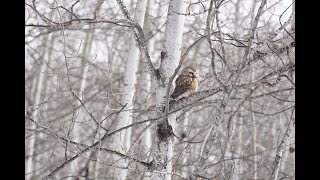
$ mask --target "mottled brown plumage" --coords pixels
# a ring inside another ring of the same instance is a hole
[[[183,97],[185,97],[190,96],[190,95],[198,90],[198,75],[196,69],[195,69],[191,67],[185,67],[182,71],[179,77],[176,79],[175,84],[176,85],[174,91],[170,97],[177,100]]]

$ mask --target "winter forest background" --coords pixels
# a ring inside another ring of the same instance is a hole
[[[25,179],[199,179],[238,180],[242,179],[277,180],[295,179],[295,7],[294,1],[287,0],[92,0],[26,0],[25,7]],[[197,93],[177,101],[171,102],[166,97],[172,93],[175,79],[186,65],[198,68],[200,85]]]

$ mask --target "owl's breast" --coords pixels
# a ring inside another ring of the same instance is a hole
[[[198,91],[198,83],[199,83],[197,78],[192,78],[192,91],[194,92]]]

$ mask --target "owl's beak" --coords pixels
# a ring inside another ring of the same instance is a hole
[[[198,72],[195,72],[194,75],[195,78],[198,78],[199,75]]]

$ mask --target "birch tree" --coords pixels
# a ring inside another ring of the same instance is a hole
[[[293,115],[294,113],[294,107],[292,110],[291,116],[289,120],[287,128],[281,141],[277,149],[276,155],[274,163],[274,166],[272,170],[271,177],[272,180],[276,180],[278,179],[278,175],[280,167],[280,165],[283,153],[284,146],[288,141],[291,134],[292,128],[294,128],[295,122]]]
[[[80,76],[81,77],[80,86],[78,93],[79,100],[77,104],[79,105],[77,106],[81,106],[81,102],[79,102],[84,100],[84,91],[86,87],[87,76],[89,67],[90,67],[88,63],[87,62],[89,59],[91,50],[92,42],[94,38],[94,29],[92,29],[92,30],[88,32],[84,45],[83,49],[82,56],[81,66],[82,68]],[[86,116],[87,118],[87,113],[86,113],[84,108],[80,108],[78,114],[78,121],[79,122],[75,123],[74,122],[70,125],[74,127],[69,128],[73,131],[69,132],[76,142],[78,142],[81,140],[80,138],[83,133],[80,131],[82,131],[81,124],[80,126],[81,121],[85,121]],[[78,162],[74,162],[71,166],[71,170],[73,174],[76,174],[79,168],[78,164],[81,164]]]
[[[26,2],[26,61],[25,113],[26,133],[26,179],[234,179],[272,179],[294,178],[294,157],[295,57],[294,2],[290,0],[251,1],[199,0],[186,1],[178,0],[163,1],[159,0],[74,1],[34,1]],[[196,67],[199,73],[199,90],[187,97],[171,102],[169,97],[174,87],[174,79],[180,74],[180,69],[187,66]],[[51,49],[50,62],[45,66],[39,61],[47,49]],[[45,67],[41,83],[39,72]],[[56,38],[48,38],[48,44],[43,43],[48,35]]]
[[[140,61],[139,64],[140,70],[142,73],[141,86],[142,88],[141,93],[141,97],[149,101],[151,99],[152,83],[150,74],[145,70],[145,66],[144,62]],[[145,123],[146,129],[143,136],[142,143],[143,148],[144,152],[148,158],[146,160],[150,161],[152,157],[152,141],[153,143],[152,136],[151,127],[149,126],[153,125],[149,122]],[[154,1],[152,0],[148,0],[145,16],[144,23],[144,31],[146,34],[146,36],[151,37],[152,33],[152,16],[153,14],[152,9],[154,5]],[[155,40],[151,39],[147,42],[147,48],[150,53],[151,58],[154,51],[154,41]],[[151,173],[148,171],[144,173],[142,177],[146,180],[150,179]],[[142,119],[147,119],[150,117],[146,112],[146,115],[143,115]],[[143,107],[147,108],[150,104],[148,103]]]
[[[126,126],[133,123],[131,115],[129,109],[133,107],[133,100],[136,90],[136,86],[135,88],[137,77],[136,79],[136,74],[138,69],[139,61],[139,49],[136,44],[136,42],[133,35],[130,41],[130,45],[129,50],[127,62],[125,67],[124,82],[123,90],[124,94],[121,100],[121,104],[126,107],[125,110],[119,113],[118,118],[111,129],[116,130]],[[125,154],[130,148],[131,140],[131,128],[129,128],[123,132],[118,133],[112,137],[112,141],[111,148]],[[136,6],[134,17],[134,21],[139,24],[141,28],[143,27],[146,8],[148,0],[138,0]],[[125,179],[127,175],[127,171],[124,169],[116,168],[114,172],[114,177],[117,179]],[[118,163],[120,167],[126,168],[128,164],[127,160],[118,157],[114,157],[114,161]]]
[[[170,88],[171,84],[169,84],[169,78],[174,74],[175,70],[178,66],[181,54],[182,39],[184,23],[184,16],[178,14],[177,12],[185,13],[186,9],[186,6],[183,0],[170,0],[169,5],[166,24],[166,28],[164,40],[164,46],[162,52],[162,57],[159,72],[162,77],[164,84],[157,87],[157,106],[161,115],[162,107],[166,106],[168,109],[168,96],[167,89]],[[172,166],[173,150],[174,146],[173,141],[173,134],[175,123],[175,115],[171,116],[167,116],[160,121],[157,126],[157,141],[156,149],[154,155],[154,160],[155,170],[159,172],[153,172],[152,179],[160,179],[165,180],[171,179]]]
[[[253,153],[256,154],[257,151],[255,150],[257,149],[256,146],[257,141],[256,136],[257,136],[255,115],[252,111],[251,115],[252,127],[252,142]],[[253,178],[256,179],[258,178],[257,165],[257,156],[255,155],[253,157]],[[252,6],[251,19],[253,24],[253,22],[255,13],[254,13],[256,8],[257,2],[258,1],[254,0]],[[254,82],[255,78],[255,67],[253,66],[251,74],[251,81]],[[254,106],[252,100],[250,103],[250,107],[252,110]]]
[[[49,50],[50,42],[52,35],[49,35],[44,38],[43,43],[44,44],[40,58],[40,68],[38,69],[38,73],[37,84],[33,85],[36,86],[35,91],[34,103],[31,116],[36,120],[37,120],[39,113],[39,107],[36,107],[40,104],[41,100],[41,92],[43,88],[44,80],[44,75],[46,72],[47,68],[47,64],[49,60]],[[35,162],[39,158],[35,158],[34,155],[36,142],[35,142],[37,138],[36,134],[31,136],[28,145],[28,149],[26,167],[25,171],[26,175],[26,179],[32,179],[32,171],[35,171],[34,166]],[[36,129],[36,125],[31,123],[30,128],[31,129]]]

